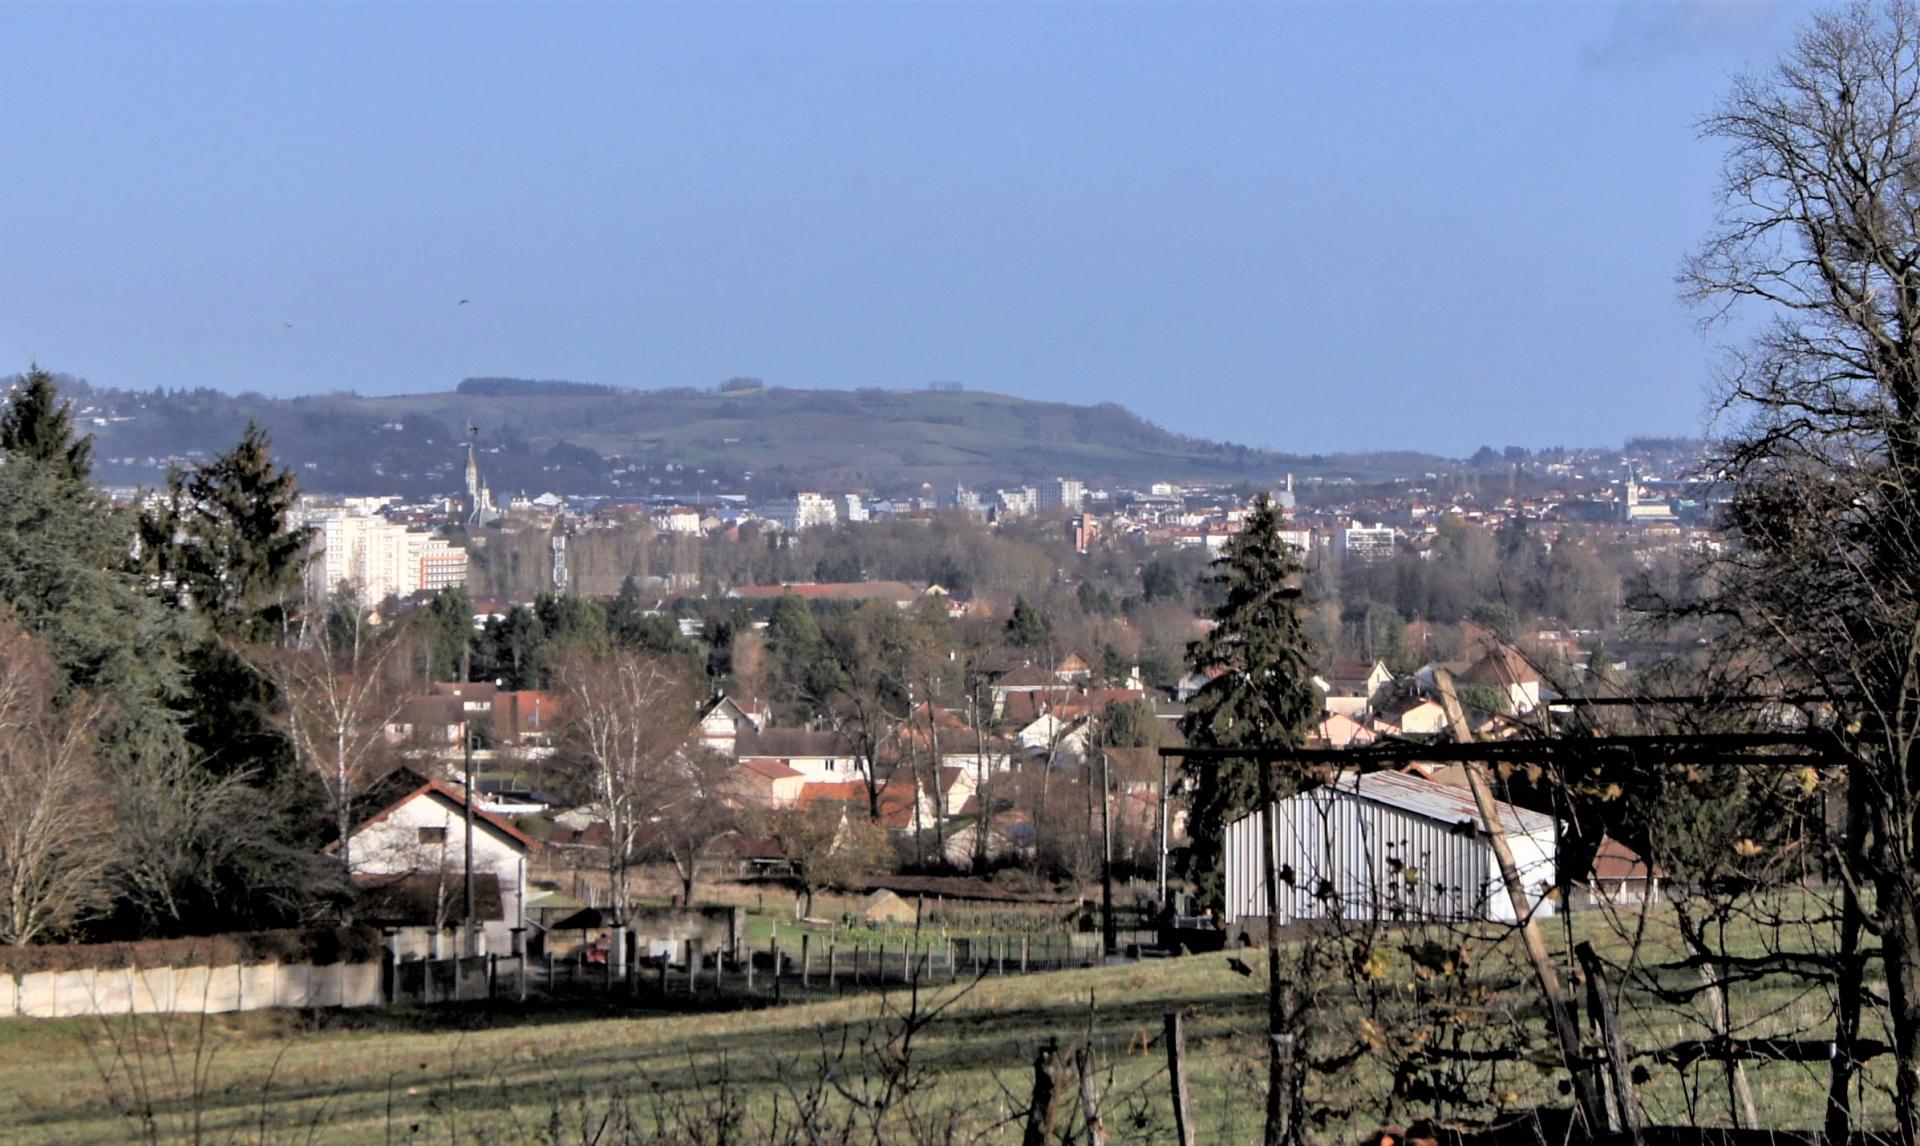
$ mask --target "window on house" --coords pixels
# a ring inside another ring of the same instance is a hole
[[[825,762],[825,770],[831,772],[836,770],[836,761],[832,759],[827,759]]]
[[[443,827],[420,827],[418,831],[418,843],[423,846],[444,846],[447,838],[447,829]]]

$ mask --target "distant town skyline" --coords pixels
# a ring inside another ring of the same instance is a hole
[[[794,387],[965,387],[1080,403],[1115,401],[1179,432],[1296,452],[1410,448],[1462,456],[1481,445],[1601,445],[1641,434],[1700,433],[1713,350],[1675,294],[1673,271],[1711,221],[1719,148],[1693,129],[1738,72],[1770,65],[1808,9],[1763,3],[1610,5],[67,6],[0,4],[0,152],[14,160],[0,203],[0,374],[39,363],[112,387],[198,386],[272,393],[441,391],[474,374],[569,379],[631,387],[712,386],[736,374]]]

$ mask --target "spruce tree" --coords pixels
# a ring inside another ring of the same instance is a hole
[[[90,477],[92,436],[75,438],[72,425],[72,401],[60,402],[52,375],[36,365],[30,366],[0,417],[0,452],[16,459],[30,459],[47,465],[57,475],[76,481],[85,481]]]
[[[1037,648],[1047,645],[1052,637],[1051,621],[1023,596],[1019,596],[1016,600],[1005,626],[1006,637],[1010,644],[1022,648]]]
[[[1213,678],[1193,697],[1182,727],[1189,742],[1200,747],[1228,748],[1302,744],[1322,712],[1321,696],[1312,681],[1315,654],[1304,625],[1303,569],[1291,545],[1280,537],[1281,516],[1268,496],[1257,497],[1243,530],[1231,539],[1205,580],[1224,598],[1211,612],[1213,630],[1187,647],[1191,668]],[[1258,804],[1258,766],[1254,761],[1234,758],[1190,763],[1186,770],[1191,792],[1190,833],[1193,845],[1189,875],[1205,900],[1217,903],[1223,895],[1223,843],[1226,825]],[[1282,775],[1275,782],[1283,796],[1298,788]]]
[[[312,531],[291,524],[298,489],[292,471],[273,462],[269,439],[261,428],[250,422],[239,444],[213,461],[169,476],[168,496],[161,506],[142,515],[142,546],[151,570],[173,589],[177,602],[200,613],[220,635],[251,642],[273,640],[290,617],[301,588]]]

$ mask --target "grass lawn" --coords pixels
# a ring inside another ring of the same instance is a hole
[[[164,1140],[365,1142],[370,1141],[585,1142],[606,1119],[660,1133],[599,1141],[784,1141],[797,1103],[816,1098],[826,1076],[867,1097],[901,1064],[897,1053],[861,1054],[861,1036],[882,1011],[906,1006],[904,990],[770,1009],[669,1014],[623,1008],[402,1010],[319,1014],[262,1013],[206,1018],[18,1021],[0,1024],[0,1142],[121,1142],[145,1136],[144,1109]],[[928,993],[953,1005],[914,1036],[907,1077],[922,1088],[894,1107],[881,1141],[917,1141],[952,1123],[963,1140],[1017,1141],[1037,1047],[1049,1036],[1077,1046],[1092,1025],[1105,1123],[1113,1141],[1166,1142],[1171,1120],[1164,1055],[1157,1040],[1165,1011],[1186,1009],[1194,1109],[1204,1142],[1239,1142],[1257,1136],[1261,1110],[1262,953],[1245,952],[1256,974],[1238,975],[1221,954],[1001,979]],[[1537,1053],[1550,1054],[1550,1041],[1511,942],[1477,953],[1473,973],[1495,987],[1467,1012],[1466,1036],[1519,1031]],[[1652,1062],[1639,1094],[1650,1122],[1725,1121],[1725,1079],[1716,1065],[1690,1073]],[[1818,1125],[1825,1064],[1767,1064],[1748,1067],[1763,1126],[1806,1127]],[[1316,1080],[1315,1099],[1356,1108],[1321,1140],[1352,1141],[1382,1116],[1392,1045],[1341,1074]],[[1825,1014],[1825,996],[1784,985],[1736,992],[1734,1017],[1748,1035],[1790,1031]],[[1704,1034],[1699,1015],[1628,992],[1621,1017],[1631,1045],[1643,1049]],[[1511,1106],[1558,1101],[1555,1073],[1522,1062],[1486,1075],[1489,1091]],[[1312,984],[1329,1037],[1368,1039],[1370,1018],[1340,983]],[[1861,1106],[1871,1121],[1885,1119],[1886,1103],[1868,1080]],[[831,1090],[824,1107],[843,1118],[858,1107]],[[1382,966],[1372,973],[1397,992],[1404,968]],[[1078,1104],[1078,1085],[1069,1078],[1060,1129]],[[830,1141],[876,1139],[839,1123]],[[1647,929],[1649,948],[1663,941],[1658,921]]]

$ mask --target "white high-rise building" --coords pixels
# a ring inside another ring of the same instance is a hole
[[[1081,481],[1067,478],[1055,478],[1042,484],[1038,490],[1038,507],[1043,510],[1062,510],[1068,513],[1080,513],[1085,501],[1085,487]]]
[[[338,505],[304,504],[299,515],[301,523],[314,529],[313,554],[307,573],[309,593],[322,600],[349,586],[364,603],[372,607],[390,598],[404,598],[424,589],[433,591],[467,583],[467,551],[451,545],[443,538],[394,523],[379,514],[386,499],[350,499]]]
[[[850,493],[837,496],[836,501],[839,508],[839,520],[848,523],[866,522],[870,517],[860,495]]]
[[[792,501],[777,503],[772,507],[769,515],[789,531],[796,532],[810,528],[834,525],[839,518],[834,499],[812,492],[799,492]]]

